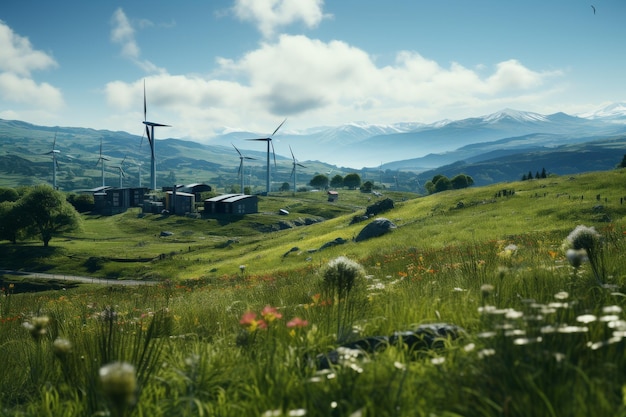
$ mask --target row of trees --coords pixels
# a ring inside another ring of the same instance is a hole
[[[361,178],[358,174],[354,173],[350,173],[343,177],[338,174],[334,176],[330,179],[326,175],[322,174],[317,174],[310,180],[309,185],[312,187],[320,189],[325,189],[329,187],[337,189],[346,187],[350,189],[358,189],[361,185]]]
[[[529,173],[523,175],[521,180],[524,181],[528,180],[535,179],[547,178],[547,173],[545,168],[543,168],[541,172],[541,174],[538,170],[533,178],[533,175],[531,171],[527,172]]]
[[[448,190],[466,188],[474,184],[474,181],[472,177],[464,174],[460,174],[450,179],[444,175],[439,174],[434,176],[432,180],[426,182],[424,186],[428,193],[431,194]]]
[[[51,239],[59,234],[79,229],[81,225],[80,215],[73,205],[67,201],[64,194],[47,185],[40,185],[31,187],[22,187],[17,189],[7,188],[0,188],[0,240],[7,240],[15,244],[18,240],[38,238],[42,241],[44,246],[48,246]]]

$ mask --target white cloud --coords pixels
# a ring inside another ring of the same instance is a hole
[[[492,71],[469,69],[458,63],[443,67],[415,52],[405,51],[398,53],[394,64],[381,67],[365,51],[340,41],[325,42],[301,36],[282,35],[274,42],[266,42],[237,60],[221,58],[217,61],[219,68],[211,77],[161,74],[146,78],[148,97],[148,117],[163,117],[155,121],[176,125],[171,132],[179,136],[202,139],[210,137],[225,126],[235,126],[260,132],[268,131],[284,117],[289,117],[291,128],[338,124],[356,120],[366,120],[373,123],[404,121],[432,121],[454,116],[462,111],[474,115],[483,110],[496,111],[491,107],[512,106],[520,102],[541,101],[551,90],[542,89],[546,79],[560,76],[560,72],[537,72],[525,67],[519,61],[511,60],[495,64]],[[107,84],[106,92],[109,104],[123,111],[136,109],[139,118],[142,105],[143,81],[139,80],[131,84],[118,81]]]
[[[121,46],[121,55],[129,59],[147,73],[166,72],[148,60],[141,59],[141,51],[135,39],[135,31],[123,10],[119,7],[113,14],[111,21],[112,28],[111,31],[111,41]],[[140,27],[145,27],[150,26],[146,20],[140,20]]]
[[[322,10],[323,6],[323,0],[236,0],[233,7],[233,11],[236,17],[243,21],[248,21],[254,23],[262,34],[266,37],[272,37],[277,29],[298,22],[303,22],[307,28],[315,28],[324,18],[329,16],[324,14]]]
[[[47,83],[38,83],[31,78],[31,72],[39,70],[43,70],[56,67],[57,63],[51,56],[41,51],[35,50],[28,39],[14,33],[12,29],[0,20],[0,98],[9,103],[14,103],[41,113],[58,110],[63,106],[63,98],[59,89]],[[20,115],[24,112],[13,109],[4,109],[3,114]]]
[[[40,51],[34,50],[28,38],[20,36],[14,33],[12,29],[0,20],[0,70],[27,77],[35,70],[42,70],[58,66],[56,62],[52,57],[45,53]]]

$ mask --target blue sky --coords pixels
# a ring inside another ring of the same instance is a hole
[[[622,0],[528,0],[524,1],[478,0],[400,0],[385,2],[377,0],[267,0],[93,1],[3,0],[0,6],[0,119],[15,119],[48,126],[73,126],[125,131],[140,135],[143,130],[143,82],[147,87],[148,119],[173,125],[157,135],[205,142],[216,134],[239,129],[269,134],[286,117],[285,131],[360,121],[376,124],[403,122],[431,122],[485,115],[506,108],[549,114],[560,111],[573,114],[594,110],[614,102],[626,101],[626,74],[625,33],[626,3]]]

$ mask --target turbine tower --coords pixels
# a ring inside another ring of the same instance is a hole
[[[248,140],[261,141],[267,141],[267,166],[266,189],[266,194],[269,195],[270,191],[270,146],[274,157],[274,164],[276,168],[276,159],[273,145],[272,138],[285,122],[286,118],[275,130],[272,134],[265,138],[248,139]]]
[[[118,169],[119,173],[119,187],[120,189],[123,188],[123,178],[125,178],[125,173],[123,169],[123,165],[125,161],[126,157],[124,157],[124,158],[120,164],[120,165],[116,167]]]
[[[98,160],[96,164],[96,166],[101,163],[102,175],[102,187],[105,187],[105,161],[109,161],[109,159],[108,158],[103,156],[102,153],[102,140],[101,138],[100,145],[100,151]]]
[[[293,167],[292,170],[291,175],[293,178],[293,192],[295,196],[296,188],[296,166],[298,166],[304,168],[306,167],[298,162],[295,157],[291,148],[291,146],[289,146],[293,161],[292,163]]]
[[[147,121],[147,109],[146,100],[145,79],[144,81],[144,119],[143,123],[146,127],[146,135],[148,139],[150,145],[151,151],[151,159],[150,186],[152,190],[156,190],[156,169],[155,146],[154,127],[170,127],[170,125],[163,124]]]
[[[46,153],[46,155],[52,155],[53,169],[53,189],[57,190],[57,171],[58,165],[57,156],[60,152],[60,151],[56,149],[56,133],[55,133],[52,150]]]
[[[244,189],[244,160],[256,160],[256,158],[254,158],[242,155],[235,145],[231,143],[231,144],[235,149],[239,155],[240,161],[239,167],[238,174],[240,178],[240,190],[241,194],[245,194]]]

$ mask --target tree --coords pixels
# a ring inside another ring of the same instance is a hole
[[[374,184],[370,181],[366,181],[361,187],[361,191],[364,192],[368,193],[371,192],[374,186]]]
[[[322,174],[317,174],[310,180],[309,185],[312,187],[319,189],[324,189],[328,187],[329,181],[328,177]]]
[[[354,189],[358,188],[361,184],[361,178],[358,174],[354,173],[350,173],[345,176],[343,180],[343,185],[349,188],[350,189]]]
[[[452,189],[452,184],[450,180],[445,176],[439,176],[439,177],[435,183],[434,181],[435,191],[436,192],[440,192]]]
[[[330,181],[330,187],[333,188],[342,188],[343,186],[343,181],[344,181],[342,176],[338,174],[336,174]]]
[[[623,158],[621,162],[618,166],[618,168],[625,168],[626,166],[626,153],[625,155],[624,153]]]
[[[424,187],[428,193],[429,194],[433,194],[436,192],[434,183],[430,180],[424,184]]]
[[[94,209],[94,200],[93,195],[89,194],[76,194],[72,193],[67,196],[67,200],[79,213],[83,213],[91,211]]]
[[[80,217],[78,213],[71,204],[66,201],[62,193],[52,189],[52,187],[46,185],[34,186],[21,198],[16,203],[16,208],[23,217],[23,223],[26,236],[39,236],[43,242],[44,246],[47,247],[52,237],[61,233],[76,230],[80,228]]]
[[[18,200],[19,198],[19,194],[14,188],[0,187],[0,202],[13,202]]]
[[[279,190],[283,192],[285,192],[289,191],[290,187],[290,184],[287,182],[283,182]]]
[[[0,240],[9,240],[11,243],[16,244],[18,238],[20,238],[21,234],[22,223],[19,212],[16,208],[16,203],[8,201],[0,202]]]
[[[540,175],[541,178],[547,178],[547,173],[545,168],[542,168],[542,171]]]
[[[469,176],[464,174],[459,174],[451,179],[451,184],[453,189],[460,189],[469,187],[474,184],[473,178]]]

